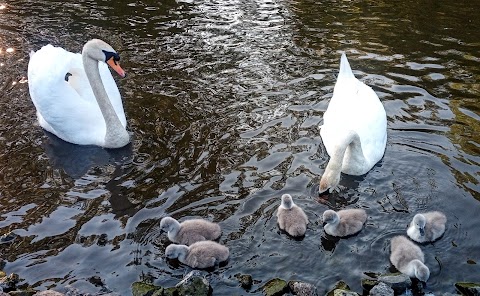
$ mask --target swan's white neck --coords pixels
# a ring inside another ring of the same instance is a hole
[[[117,148],[122,147],[129,143],[129,134],[123,126],[118,117],[109,99],[100,76],[98,65],[98,61],[89,57],[85,51],[82,55],[83,63],[86,74],[96,99],[106,123],[106,129],[105,142],[102,146],[106,148]]]
[[[320,191],[322,192],[330,188],[330,192],[334,191],[340,180],[340,175],[342,171],[342,168],[348,168],[347,174],[359,175],[367,163],[362,150],[360,139],[357,133],[351,130],[346,132],[344,137],[337,144],[332,155],[331,156],[321,180],[320,185]]]

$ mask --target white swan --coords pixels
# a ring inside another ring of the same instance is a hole
[[[341,172],[351,175],[362,175],[368,172],[383,156],[386,145],[387,133],[386,129],[387,123],[385,110],[376,93],[367,85],[355,78],[344,52],[341,59],[339,72],[332,97],[323,118],[323,124],[320,132],[322,139],[330,158],[320,182],[319,192],[321,193],[329,189],[331,193],[339,184]]]
[[[175,243],[186,245],[190,245],[196,242],[200,241],[211,240],[215,240],[219,238],[221,234],[221,228],[219,224],[215,223],[202,219],[192,219],[184,221],[180,223],[175,219],[171,217],[163,217],[160,223],[160,227],[162,231],[166,231],[168,236],[169,240]]]
[[[431,242],[436,240],[443,235],[445,231],[446,217],[443,213],[436,211],[432,211],[425,213],[420,213],[415,215],[407,230],[408,236],[413,240],[420,243],[427,242]]]
[[[287,194],[283,194],[281,198],[281,203],[277,211],[277,219],[280,229],[284,230],[290,235],[294,237],[299,237],[304,236],[306,231],[306,227],[308,223],[308,218],[302,209],[293,202],[291,195]]]
[[[415,277],[420,280],[426,282],[430,276],[430,272],[428,267],[424,263],[424,255],[420,248],[410,240],[404,236],[396,236],[391,239],[391,251],[390,260],[397,270],[404,274],[408,275],[410,277]]]
[[[189,246],[183,245],[172,244],[168,246],[165,251],[165,256],[170,259],[178,258],[179,261],[193,268],[207,268],[212,267],[219,263],[226,261],[229,256],[229,248],[212,241],[199,241]]]
[[[324,227],[325,232],[330,235],[338,237],[343,237],[355,234],[361,231],[363,226],[367,219],[367,215],[365,210],[361,209],[347,209],[336,212],[332,210],[327,210],[323,213],[322,217],[324,222],[327,223]]]
[[[28,66],[28,80],[30,96],[37,110],[37,116],[40,126],[64,140],[75,144],[86,145],[95,145],[107,148],[115,148],[122,147],[129,143],[129,135],[126,129],[126,120],[119,91],[106,63],[121,76],[125,77],[125,73],[119,64],[120,57],[112,47],[103,41],[94,38],[85,44],[81,55],[69,52],[59,47],[55,47],[49,44],[30,54],[30,60]]]

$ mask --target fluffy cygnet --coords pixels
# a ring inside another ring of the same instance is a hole
[[[189,246],[183,245],[172,244],[168,246],[165,251],[165,256],[170,259],[178,258],[179,261],[193,268],[207,268],[212,267],[219,263],[227,260],[229,256],[229,250],[228,248],[213,241],[199,241]]]
[[[169,240],[175,243],[186,245],[190,245],[196,242],[200,241],[211,240],[215,240],[219,238],[221,234],[221,229],[219,225],[206,220],[200,219],[195,219],[187,220],[181,223],[171,217],[164,217],[160,223],[161,230],[167,231],[168,236]]]
[[[407,231],[408,236],[413,240],[421,243],[426,242],[430,242],[434,241],[443,235],[445,231],[446,217],[443,213],[436,211],[431,212],[416,214],[413,219]]]
[[[324,227],[325,232],[330,235],[338,237],[342,237],[352,235],[360,231],[366,221],[367,217],[366,211],[362,209],[347,209],[336,212],[332,210],[326,210],[323,214],[323,221],[327,223]]]
[[[426,282],[430,276],[430,272],[428,267],[424,263],[424,255],[420,248],[414,243],[404,236],[394,236],[391,241],[391,251],[390,260],[397,270],[404,274],[408,275],[410,277],[415,277],[422,281]]]
[[[293,237],[297,237],[304,236],[306,231],[306,227],[308,223],[308,218],[302,209],[293,202],[291,195],[287,194],[283,194],[281,198],[281,203],[278,208],[276,216],[277,216],[279,227]]]

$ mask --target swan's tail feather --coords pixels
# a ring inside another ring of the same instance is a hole
[[[343,51],[341,58],[340,64],[340,68],[338,78],[355,78],[355,77],[351,69],[347,58],[345,53]]]

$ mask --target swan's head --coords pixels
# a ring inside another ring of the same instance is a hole
[[[337,213],[335,211],[331,210],[326,210],[323,214],[322,219],[323,217],[323,222],[329,224],[335,224],[339,222],[339,217]]]
[[[125,72],[120,66],[120,56],[110,45],[103,41],[99,39],[92,39],[85,44],[83,48],[82,54],[86,55],[92,59],[106,63],[115,71],[122,77],[125,77]]]
[[[294,203],[292,198],[290,194],[283,194],[281,198],[282,199],[281,206],[284,208],[289,209],[293,207]]]
[[[426,217],[421,214],[416,214],[413,219],[413,223],[414,223],[416,228],[418,229],[421,236],[424,236],[425,234]]]
[[[170,232],[179,227],[179,222],[173,218],[171,217],[165,217],[161,220],[160,225],[161,231]]]
[[[320,194],[324,192],[329,189],[329,192],[332,193],[333,191],[338,185],[340,181],[340,172],[336,172],[332,170],[328,170],[328,166],[322,177],[320,181],[319,192]]]
[[[419,260],[414,260],[415,268],[415,274],[416,278],[424,282],[425,282],[429,279],[430,273],[429,269],[424,263]]]

